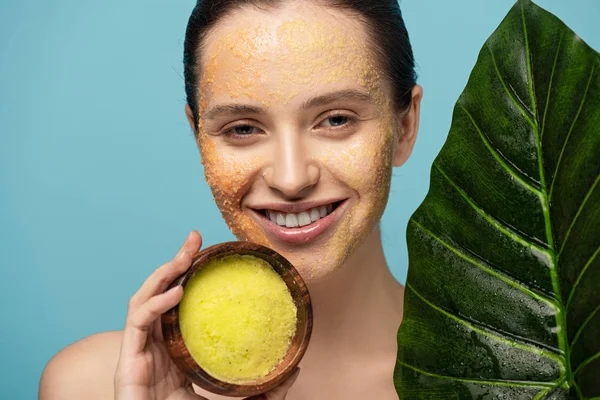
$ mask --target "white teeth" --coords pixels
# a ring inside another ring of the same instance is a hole
[[[309,212],[301,212],[298,216],[298,225],[301,226],[309,225],[311,223],[311,219],[308,213]]]
[[[310,218],[312,222],[317,221],[319,218],[320,220],[320,214],[318,210],[318,208],[314,208],[310,210]]]
[[[269,211],[268,212],[269,219],[272,220],[270,221],[276,224],[277,222],[277,214],[275,212]]]
[[[319,209],[319,213],[321,218],[325,217],[327,215],[327,211],[326,206],[320,206]]]
[[[296,214],[292,214],[288,213],[286,216],[286,225],[288,228],[297,227],[298,225],[298,216],[297,218]]]
[[[277,213],[276,221],[276,225],[277,224],[281,226],[285,226],[286,224],[286,220],[285,216],[281,213]]]
[[[330,214],[333,210],[333,204],[328,204],[330,205],[316,207],[299,213],[283,213],[275,211],[266,210],[266,217],[272,222],[280,226],[291,228],[306,226]]]

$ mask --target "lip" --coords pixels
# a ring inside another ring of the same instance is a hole
[[[254,209],[251,209],[256,218],[265,231],[278,240],[290,244],[305,244],[314,240],[339,220],[347,207],[348,202],[345,198],[329,215],[303,227],[289,228],[280,226],[270,221],[266,216]],[[298,204],[302,206],[309,203]],[[306,209],[314,208],[314,205]],[[322,205],[331,203],[320,203]]]

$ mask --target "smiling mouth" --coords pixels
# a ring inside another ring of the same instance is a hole
[[[298,228],[310,225],[326,217],[338,208],[337,207],[344,201],[340,201],[329,204],[318,206],[299,213],[288,213],[277,211],[264,209],[260,210],[255,210],[274,224],[286,228]]]

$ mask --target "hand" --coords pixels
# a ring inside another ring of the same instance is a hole
[[[201,235],[196,231],[192,231],[189,235],[175,257],[152,273],[129,302],[128,312],[122,341],[119,359],[114,378],[115,400],[209,400],[194,393],[191,382],[181,373],[171,359],[163,340],[160,315],[178,304],[184,292],[181,286],[176,286],[165,293],[166,287],[191,266],[192,255],[198,252],[202,243]],[[298,374],[298,369],[293,375],[276,388],[262,395],[250,397],[246,400],[266,399],[271,400],[283,400]]]

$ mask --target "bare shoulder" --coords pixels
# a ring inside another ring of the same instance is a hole
[[[95,334],[78,341],[68,346],[55,355],[45,367],[41,378],[39,390],[39,400],[50,400],[59,399],[63,400],[76,399],[113,399],[113,379],[119,355],[122,331],[112,331]]]

